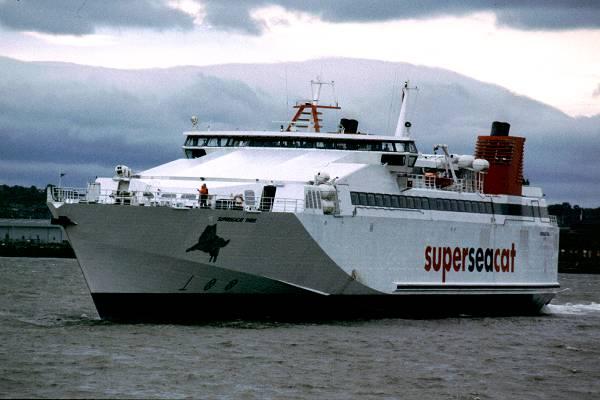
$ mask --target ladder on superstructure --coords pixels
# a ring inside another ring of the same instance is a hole
[[[322,85],[331,85],[335,98],[334,81],[329,82],[325,82],[317,78],[317,80],[311,80],[312,96],[312,100],[309,102],[304,102],[293,106],[297,111],[285,130],[286,132],[294,131],[298,128],[302,128],[309,129],[311,120],[315,132],[320,132],[322,119],[319,117],[323,114],[318,109],[341,109],[336,100],[335,105],[320,105],[319,103],[321,90]]]

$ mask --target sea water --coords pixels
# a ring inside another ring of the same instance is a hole
[[[600,275],[560,275],[562,291],[540,316],[492,318],[392,319],[293,324],[239,321],[198,325],[142,324],[116,324],[99,320],[76,260],[60,259],[0,258],[0,397],[120,397],[246,399],[350,399],[444,398],[453,399],[600,399]]]

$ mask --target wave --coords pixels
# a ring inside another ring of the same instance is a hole
[[[25,315],[17,313],[0,311],[0,322],[6,324],[13,322],[40,327],[52,327],[78,325],[94,325],[106,323],[97,316],[89,316],[85,313],[80,315],[39,314]]]
[[[549,304],[544,307],[543,312],[547,314],[557,314],[578,315],[582,315],[591,313],[600,312],[600,303],[592,302],[588,304],[574,304],[570,303],[562,304]]]

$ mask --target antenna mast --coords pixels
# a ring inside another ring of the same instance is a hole
[[[331,85],[335,97],[334,81],[327,82],[322,80],[317,76],[317,80],[311,80],[312,95],[311,100],[298,103],[292,108],[298,109],[285,131],[289,132],[294,131],[298,128],[310,129],[312,124],[313,132],[320,132],[322,119],[320,118],[321,112],[317,109],[340,109],[336,98],[335,101],[335,105],[319,105],[322,85]]]
[[[409,94],[410,90],[418,90],[418,87],[409,87],[409,83],[407,80],[402,90],[402,100],[400,112],[394,136],[404,138],[410,138],[410,128],[412,127],[412,123],[407,119],[407,115],[408,105],[410,97]]]

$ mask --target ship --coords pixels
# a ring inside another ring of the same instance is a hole
[[[510,124],[494,120],[490,134],[477,136],[474,154],[452,154],[447,144],[437,144],[429,155],[418,151],[408,110],[415,87],[403,84],[400,111],[395,131],[384,135],[360,132],[357,119],[343,118],[327,132],[323,114],[342,110],[337,102],[321,102],[321,88],[334,82],[311,81],[312,98],[295,102],[293,117],[272,131],[202,131],[194,115],[191,130],[183,133],[183,158],[138,172],[125,165],[116,165],[114,176],[97,178],[84,188],[48,187],[47,199],[54,224],[62,225],[71,244],[100,318],[115,321],[191,321],[244,318],[329,319],[466,315],[529,315],[539,313],[559,291],[557,271],[559,230],[555,218],[548,213],[542,189],[523,183],[524,137],[510,136]]]

